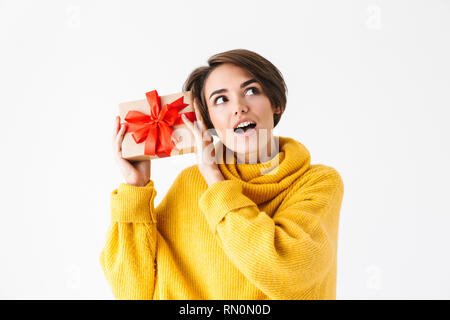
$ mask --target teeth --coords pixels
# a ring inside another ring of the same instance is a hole
[[[247,122],[240,123],[235,129],[239,128],[244,127],[250,124],[254,124],[254,122],[245,121]]]

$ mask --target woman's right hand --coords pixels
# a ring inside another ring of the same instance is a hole
[[[122,157],[122,143],[127,128],[125,124],[120,124],[120,118],[118,115],[115,120],[112,142],[113,146],[114,157],[127,184],[140,187],[145,186],[150,180],[151,164],[151,160],[146,160],[131,162],[123,158]]]

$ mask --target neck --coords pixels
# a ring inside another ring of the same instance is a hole
[[[279,152],[279,143],[278,139],[272,136],[268,140],[266,144],[256,150],[252,152],[246,152],[245,154],[241,154],[235,153],[236,158],[238,163],[260,163],[267,162],[273,159]]]

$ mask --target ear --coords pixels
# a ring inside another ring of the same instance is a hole
[[[274,114],[280,114],[281,112],[281,108],[279,107],[275,107]]]

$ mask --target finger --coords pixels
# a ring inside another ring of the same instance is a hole
[[[196,103],[194,99],[194,111],[196,119],[195,118],[194,122],[189,121],[190,124],[192,125],[191,128],[196,134],[201,134],[201,133],[203,129],[201,118],[201,116],[198,110],[197,104]]]
[[[172,137],[172,141],[176,144],[178,144],[180,142],[176,136],[174,134]]]
[[[116,148],[117,152],[121,152],[122,148],[122,144],[124,137],[124,136],[126,129],[126,125],[124,124],[123,123],[120,127],[120,129],[116,138]]]
[[[183,113],[181,117],[184,123],[185,123],[189,130],[193,131],[194,130],[194,126],[192,122],[191,122]]]
[[[178,142],[175,136],[172,136],[171,141],[172,139],[172,141],[175,145],[173,148],[173,149],[178,151],[178,150],[177,146]]]
[[[201,131],[196,124],[191,121],[186,117],[184,117],[184,120],[187,126],[191,132],[193,136],[197,139],[201,139]],[[195,122],[197,122],[196,120]]]
[[[199,108],[198,105],[196,98],[194,101],[194,109],[196,113],[196,117],[198,120],[198,122],[196,122],[200,125],[199,129],[202,136],[206,138],[206,141],[211,141],[212,137],[212,136],[208,131],[206,124],[203,118]]]
[[[202,117],[200,112],[199,109],[198,104],[196,99],[194,99],[194,110],[196,114],[196,116],[199,120],[203,121],[203,117]]]
[[[118,116],[117,115],[114,121],[113,130],[113,141],[115,141],[115,139],[120,128],[119,129],[120,125],[120,117]]]
[[[197,119],[196,123],[200,131],[203,131],[205,127],[203,119],[199,110],[198,104],[195,98],[194,100],[194,111],[196,115],[196,119]]]

